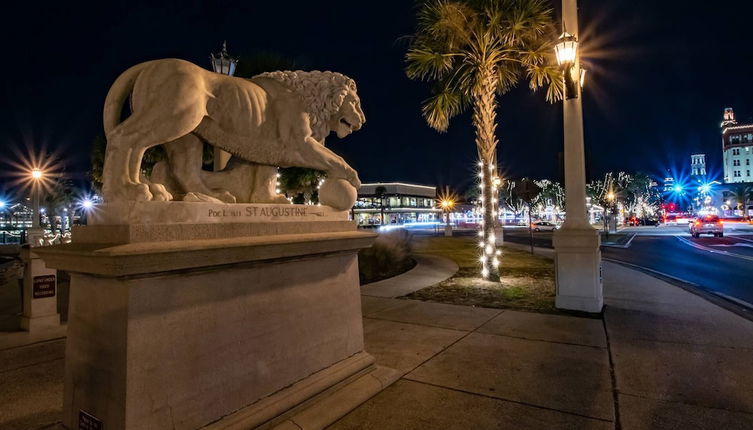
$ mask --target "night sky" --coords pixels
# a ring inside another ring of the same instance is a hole
[[[117,76],[128,67],[147,60],[177,57],[209,68],[209,52],[217,52],[225,39],[232,55],[271,53],[294,60],[298,68],[340,71],[356,80],[367,120],[365,127],[342,141],[331,135],[326,144],[358,170],[363,182],[396,180],[453,187],[460,192],[471,183],[476,154],[469,114],[454,119],[447,134],[439,134],[428,127],[420,114],[420,102],[429,95],[426,84],[408,80],[403,72],[406,43],[400,37],[413,33],[415,13],[412,0],[356,1],[248,1],[98,2],[88,6],[77,2],[12,2],[4,7],[0,36],[5,60],[0,72],[0,143],[4,160],[0,172],[6,176],[19,148],[42,147],[62,153],[69,175],[85,178],[92,138],[102,133],[101,112],[106,93]],[[721,179],[721,149],[719,126],[723,108],[731,105],[741,121],[753,116],[752,0],[725,1],[580,0],[581,39],[588,70],[584,103],[588,173],[591,178],[611,170],[643,171],[660,177],[667,168],[688,170],[691,151],[706,152],[711,171]],[[499,162],[510,177],[559,178],[558,153],[562,146],[561,106],[546,104],[543,92],[532,93],[524,83],[500,100]]]

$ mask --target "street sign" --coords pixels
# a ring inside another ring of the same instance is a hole
[[[33,277],[33,298],[36,299],[43,298],[54,297],[56,293],[56,279],[55,275],[45,275],[41,276],[37,276]]]

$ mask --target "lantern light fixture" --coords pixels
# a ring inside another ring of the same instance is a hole
[[[214,71],[218,73],[230,76],[234,75],[238,61],[238,60],[230,56],[227,51],[226,46],[226,41],[223,41],[222,49],[219,53],[215,54],[210,54],[211,63]]]
[[[558,64],[561,68],[569,68],[574,65],[577,57],[577,50],[578,42],[576,37],[565,31],[560,35],[558,43],[555,46],[555,52]]]

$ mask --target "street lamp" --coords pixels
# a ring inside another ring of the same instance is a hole
[[[560,37],[558,42],[555,46],[555,53],[558,64],[562,70],[564,76],[565,86],[565,95],[567,99],[578,98],[578,90],[576,82],[582,83],[585,77],[583,72],[580,72],[579,80],[574,79],[573,74],[574,72],[573,67],[576,63],[577,59],[577,51],[578,43],[577,38],[566,31],[564,31]]]
[[[212,65],[214,71],[225,75],[232,76],[234,75],[238,61],[238,60],[230,56],[227,51],[226,46],[226,41],[223,41],[222,49],[219,53],[215,54],[210,54],[210,58]]]
[[[582,80],[578,49],[578,21],[576,0],[562,0],[563,32],[555,46],[556,60],[564,75],[565,95],[563,102],[564,150],[564,163],[566,203],[566,217],[562,227],[554,233],[553,242],[555,250],[556,296],[555,303],[558,308],[598,313],[603,309],[603,296],[601,276],[600,234],[590,223],[587,212],[582,101],[579,95],[581,89],[578,83]]]
[[[44,174],[42,170],[38,168],[34,168],[30,170],[30,175],[32,182],[33,206],[32,229],[39,229],[41,220],[40,203],[41,185],[42,187],[41,181],[43,180]]]
[[[44,237],[44,231],[41,227],[41,218],[40,201],[43,183],[45,179],[45,172],[39,168],[35,167],[29,170],[28,174],[31,183],[32,203],[32,224],[31,228],[27,230],[26,241],[32,247],[41,245]]]
[[[223,41],[222,48],[220,52],[216,54],[210,54],[210,58],[214,72],[230,76],[234,76],[237,66],[238,60],[229,55],[226,48],[226,41]],[[229,161],[232,154],[222,150],[215,146],[214,149],[213,171],[220,171],[224,169]]]
[[[450,223],[450,213],[454,207],[455,203],[454,199],[449,197],[441,198],[439,205],[445,215],[445,222],[446,220],[445,229],[445,236],[452,236],[452,231]]]

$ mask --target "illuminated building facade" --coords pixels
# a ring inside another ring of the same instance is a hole
[[[363,184],[358,192],[358,198],[353,209],[354,218],[360,226],[380,225],[382,210],[384,214],[384,224],[401,224],[419,222],[427,222],[440,220],[441,210],[436,207],[436,187],[395,182],[375,183]]]
[[[701,153],[691,154],[691,176],[698,178],[706,176],[706,165],[705,154]]]
[[[738,124],[732,108],[725,108],[723,120],[721,124],[722,132],[724,179],[725,183],[753,182],[753,124]]]

